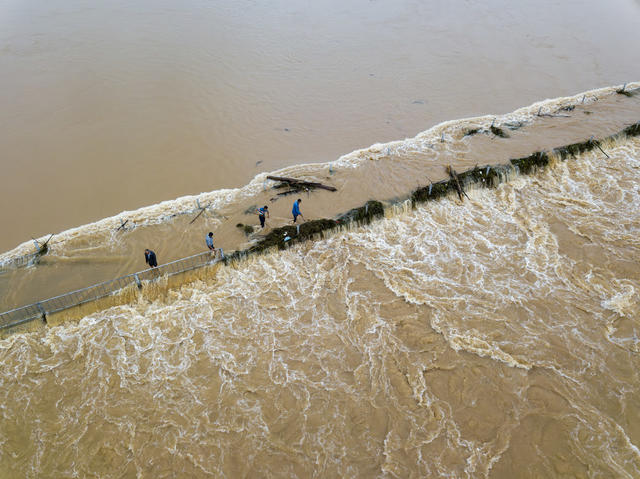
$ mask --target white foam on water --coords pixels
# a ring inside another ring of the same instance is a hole
[[[637,303],[638,299],[637,292],[633,285],[629,282],[617,282],[616,289],[620,288],[619,292],[615,293],[611,298],[606,300],[601,303],[603,308],[611,310],[622,316],[632,315],[637,309]]]

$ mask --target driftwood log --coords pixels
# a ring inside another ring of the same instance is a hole
[[[308,189],[313,189],[317,188],[335,192],[337,189],[332,186],[328,186],[318,182],[310,182],[297,179],[293,178],[273,176],[267,176],[267,179],[281,182],[281,185],[275,187],[283,187],[287,186],[296,191]]]
[[[454,169],[449,165],[447,168],[447,171],[449,175],[455,182],[455,187],[458,194],[459,198],[461,201],[463,200],[462,195],[466,196],[469,200],[470,199],[466,193],[463,189],[459,181],[458,176]]]

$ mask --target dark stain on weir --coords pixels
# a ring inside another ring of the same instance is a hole
[[[589,140],[585,142],[576,143],[557,148],[554,151],[559,155],[562,160],[564,160],[569,157],[575,158],[578,155],[584,152],[590,151],[598,146],[600,146],[600,142],[596,140]]]
[[[246,225],[242,223],[238,223],[237,225],[236,223],[236,227],[242,230],[246,236],[248,236],[252,234],[254,230],[254,227],[250,225]]]
[[[293,224],[273,229],[262,239],[245,250],[233,252],[225,258],[225,263],[243,258],[249,255],[259,253],[276,248],[280,250],[285,249],[288,245],[312,239],[322,238],[324,232],[335,229],[341,226],[354,223],[359,225],[368,224],[376,218],[384,216],[384,207],[380,201],[370,200],[364,206],[352,209],[334,219],[320,219],[307,221],[298,225]]]
[[[548,155],[544,152],[537,152],[527,157],[516,159],[511,159],[510,162],[521,174],[529,174],[536,170],[536,169],[544,167],[548,165],[549,159]]]
[[[623,130],[623,134],[625,134],[630,137],[635,136],[640,136],[640,122],[638,122],[627,127]]]

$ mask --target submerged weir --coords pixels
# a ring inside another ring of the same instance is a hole
[[[479,166],[456,174],[464,189],[470,186],[489,188],[494,188],[506,181],[515,174],[530,175],[547,166],[554,158],[563,161],[596,149],[601,149],[605,146],[631,137],[640,136],[640,121],[604,139],[591,139],[555,148],[551,152],[541,151],[535,152],[526,157],[514,159],[505,164]],[[283,249],[295,243],[322,238],[325,232],[355,226],[366,225],[379,218],[384,217],[386,208],[383,202],[376,200],[370,200],[365,204],[340,215],[334,219],[321,219],[308,221],[297,226],[293,225],[273,229],[266,237],[250,247],[227,256],[225,260],[227,264],[254,254]],[[412,206],[446,197],[457,192],[456,180],[452,178],[417,188],[406,198],[398,200],[395,204],[411,199]]]
[[[640,136],[640,120],[611,136],[599,139],[590,138],[584,141],[557,147],[549,151],[537,151],[526,157],[511,159],[508,163],[479,166],[452,175],[450,179],[431,183],[417,188],[408,196],[386,204],[378,200],[370,200],[360,207],[354,208],[332,219],[325,218],[306,221],[298,225],[289,225],[272,229],[267,235],[247,248],[235,251],[223,257],[222,262],[226,265],[234,265],[251,256],[285,249],[297,243],[320,239],[329,234],[368,224],[377,219],[384,217],[386,212],[397,204],[410,202],[412,208],[419,204],[440,199],[454,193],[461,194],[459,187],[494,188],[516,175],[531,175],[555,161],[563,161],[597,149],[606,155],[603,148],[632,137]],[[0,314],[0,334],[5,335],[9,333],[33,328],[30,323],[47,323],[47,317],[56,312],[56,324],[67,319],[75,319],[93,311],[128,302],[132,299],[129,284],[134,281],[120,281],[129,278],[134,278],[139,289],[158,281],[163,275],[151,275],[141,272],[108,282],[117,286],[113,292],[105,291],[94,299],[73,300],[79,292],[102,286],[96,285],[55,298],[58,305],[49,311],[44,305],[55,302],[49,299]],[[173,276],[170,287],[176,287],[197,278],[202,279],[203,275],[193,274],[194,269],[217,269],[220,265],[206,259],[184,270],[169,271],[169,275]],[[503,138],[508,136],[494,132],[499,129],[491,125],[492,133]],[[138,275],[148,279],[141,282]],[[92,304],[87,308],[87,302]]]

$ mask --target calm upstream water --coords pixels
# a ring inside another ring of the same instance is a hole
[[[384,220],[213,271],[207,278],[169,289],[161,280],[122,304],[68,322],[0,338],[0,477],[330,477],[640,478],[640,138],[623,138],[527,178],[515,174],[495,190],[468,190],[470,199],[447,198],[411,209],[403,201],[414,187],[444,178],[446,164],[461,171],[616,132],[640,120],[640,97],[615,94],[624,82],[638,81],[640,1],[582,2],[312,2],[115,2],[0,0],[0,138],[2,146],[0,311],[143,269],[142,249],[154,248],[161,263],[203,251],[208,230],[226,251],[246,247],[263,235],[261,230],[246,236],[236,224],[259,224],[251,208],[270,204],[266,230],[289,223],[292,197],[278,198],[266,174],[301,177],[337,186],[338,191],[303,194],[302,211],[307,219],[331,217],[374,198],[389,204]],[[12,258],[34,251],[32,240],[55,232],[50,251],[37,266],[8,268]],[[491,124],[504,129],[508,139],[490,133]]]

